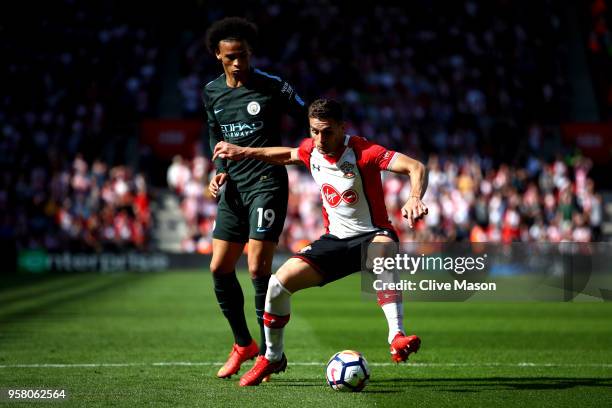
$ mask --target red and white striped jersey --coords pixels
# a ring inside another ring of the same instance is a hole
[[[380,171],[387,170],[398,154],[361,137],[346,135],[342,154],[338,157],[332,157],[322,154],[315,148],[313,138],[303,139],[298,149],[299,158],[309,169],[315,181],[320,188],[323,205],[322,210],[326,232],[340,238],[347,238],[373,231],[380,228],[393,229],[386,209]]]

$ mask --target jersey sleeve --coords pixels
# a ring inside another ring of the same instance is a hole
[[[209,141],[211,152],[214,152],[215,145],[219,142],[224,140],[223,139],[222,133],[218,122],[214,114],[212,105],[208,96],[205,89],[202,93],[202,98],[207,118]],[[227,172],[227,159],[216,158],[214,162],[216,169],[217,174]]]
[[[307,134],[307,129],[309,128],[307,107],[305,103],[292,86],[287,82],[283,82],[281,89],[281,98],[285,100],[287,113],[293,118],[295,125],[295,132],[298,134]]]
[[[351,142],[353,142],[353,146],[359,151],[360,161],[365,165],[374,167],[380,170],[388,170],[390,166],[396,158],[398,153],[375,143],[369,141],[363,137],[353,136]]]
[[[312,138],[305,138],[300,144],[298,148],[298,156],[301,161],[310,169],[310,158],[312,151],[314,147],[314,143]]]
[[[295,121],[298,133],[302,134],[308,128],[307,107],[304,101],[289,82],[278,76],[270,74],[255,68],[254,71],[259,76],[266,88],[272,95],[276,105],[281,112],[289,114]]]
[[[296,119],[303,120],[306,115],[307,111],[305,103],[299,95],[291,85],[286,81],[282,80],[280,84],[278,89],[280,101],[285,107],[286,111]]]
[[[307,128],[307,107],[303,99],[299,95],[291,84],[282,78],[271,76],[271,77],[276,79],[270,82],[272,82],[280,105],[284,111],[292,117],[301,131]]]

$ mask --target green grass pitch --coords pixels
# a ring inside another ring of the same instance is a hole
[[[238,377],[221,381],[214,376],[231,347],[230,331],[214,299],[211,277],[205,270],[147,274],[71,275],[34,279],[0,288],[0,388],[65,388],[70,396],[58,406],[280,406],[360,407],[365,406],[520,406],[612,406],[612,303],[405,303],[405,322],[409,332],[418,334],[423,341],[421,350],[407,365],[390,365],[384,316],[375,302],[364,301],[359,293],[359,274],[330,285],[297,293],[293,298],[291,320],[285,333],[289,370],[258,387],[243,389],[237,386]],[[325,385],[324,366],[331,354],[343,349],[361,350],[371,366],[371,382],[361,394],[337,393]],[[245,308],[253,335],[257,334],[251,285],[246,273],[239,273],[246,299]],[[240,372],[252,366],[250,361]],[[0,406],[11,403],[0,400]]]

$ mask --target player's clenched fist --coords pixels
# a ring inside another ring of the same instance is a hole
[[[421,218],[428,213],[428,208],[417,196],[411,196],[401,210],[403,217],[407,219],[410,228],[413,228],[415,221]]]
[[[209,191],[214,198],[216,198],[221,187],[226,181],[228,176],[227,173],[218,173],[220,174],[216,174],[209,184]]]
[[[221,141],[215,145],[213,156],[213,161],[217,158],[235,160],[240,160],[244,157],[245,153],[245,148],[231,144],[224,141]]]

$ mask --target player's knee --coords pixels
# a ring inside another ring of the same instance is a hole
[[[266,297],[266,302],[265,312],[270,315],[273,314],[277,317],[286,316],[287,320],[290,313],[290,300],[291,292],[288,291],[275,275],[272,275],[269,281]],[[265,313],[264,315],[264,323],[269,327],[274,327],[265,323]]]
[[[292,293],[288,290],[285,287],[278,278],[276,274],[271,276],[268,285],[267,300],[272,301],[285,296],[290,296]]]
[[[249,256],[248,263],[248,270],[251,278],[258,278],[272,275],[271,274],[271,263],[264,261],[263,257],[253,256]]]
[[[234,267],[230,268],[226,266],[219,262],[211,262],[210,267],[211,272],[214,276],[218,276],[227,274],[234,273]]]
[[[268,276],[270,276],[271,272],[269,267],[264,267],[258,264],[254,264],[254,265],[249,264],[248,270],[251,277],[252,278],[258,278]]]
[[[279,268],[275,274],[273,275],[282,286],[288,293],[292,294],[300,290],[299,278],[294,272],[292,268],[286,264]]]
[[[323,277],[320,273],[312,268],[302,260],[297,258],[291,258],[283,264],[275,274],[276,277],[289,293],[293,294],[300,290],[319,285],[322,281]]]

